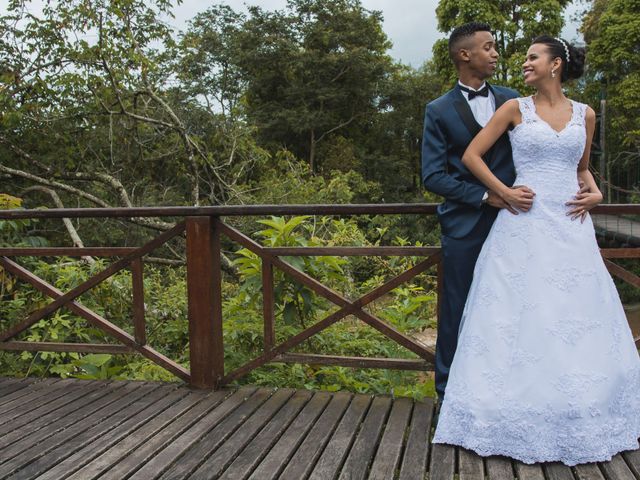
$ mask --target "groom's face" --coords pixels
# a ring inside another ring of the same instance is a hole
[[[478,31],[468,38],[465,46],[466,48],[461,49],[461,57],[465,60],[467,67],[475,73],[477,77],[485,79],[491,77],[496,70],[497,62],[499,55],[496,49],[495,39],[491,33],[486,31]]]

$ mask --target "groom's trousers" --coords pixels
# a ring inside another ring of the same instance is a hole
[[[440,238],[443,258],[443,274],[437,335],[435,363],[435,385],[438,398],[443,399],[450,369],[456,349],[460,324],[467,296],[472,280],[474,268],[480,251],[496,216],[490,215],[482,215],[476,226],[464,238],[454,238],[444,235]]]

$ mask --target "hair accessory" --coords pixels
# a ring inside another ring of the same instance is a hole
[[[564,48],[567,63],[571,62],[570,61],[570,56],[568,46],[565,41],[560,38],[556,37],[555,39],[559,42],[561,43]]]

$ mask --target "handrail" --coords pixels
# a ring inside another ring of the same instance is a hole
[[[7,220],[45,218],[94,218],[167,217],[204,216],[250,216],[273,215],[373,215],[404,214],[427,214],[432,215],[436,213],[438,204],[430,203],[384,203],[382,204],[298,204],[276,205],[235,205],[192,207],[188,206],[129,207],[117,208],[75,208],[53,209],[28,209],[0,210],[0,219]],[[594,208],[591,212],[595,214],[640,214],[640,204],[603,204]]]

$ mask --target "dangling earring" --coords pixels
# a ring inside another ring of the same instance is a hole
[[[555,70],[552,70],[551,73],[551,77],[554,78],[556,77],[556,73]]]

